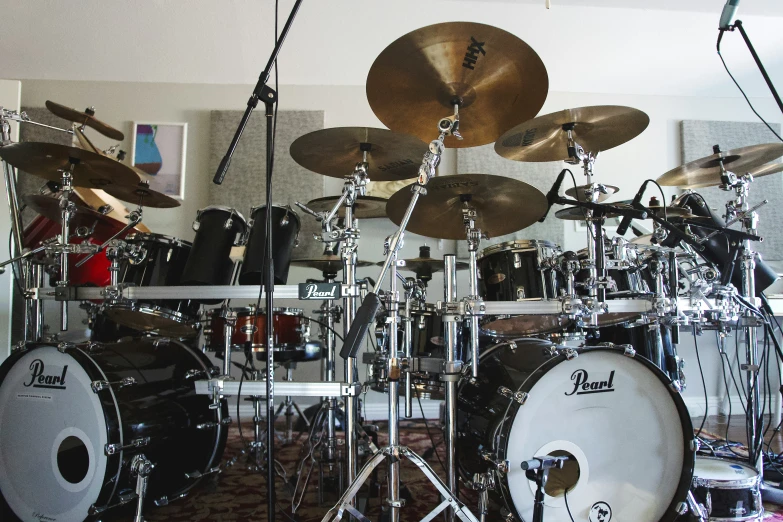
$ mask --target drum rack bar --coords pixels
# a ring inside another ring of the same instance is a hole
[[[275,381],[275,395],[303,397],[341,397],[357,395],[359,390],[341,382],[331,382]],[[195,381],[196,393],[200,395],[212,395],[215,390],[225,396],[236,396],[240,390],[240,382],[235,380],[212,379]],[[266,381],[246,381],[241,382],[241,389],[242,395],[266,397]]]
[[[98,287],[31,288],[27,291],[33,299],[65,301],[98,300],[107,299],[107,294],[113,299],[142,300],[177,299],[257,299],[261,290],[259,285],[224,286],[177,286],[129,287],[114,289],[110,287]],[[274,296],[278,299],[299,299],[299,285],[276,285],[274,291]],[[343,285],[342,289],[343,295],[349,291],[347,285]]]

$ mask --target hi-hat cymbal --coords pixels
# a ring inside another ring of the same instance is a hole
[[[563,161],[568,159],[568,134],[566,128],[571,127],[573,140],[586,151],[596,154],[620,145],[639,135],[647,128],[649,121],[648,115],[637,109],[621,106],[592,106],[565,110],[541,116],[520,124],[504,133],[495,143],[495,151],[500,155],[511,160],[532,162]]]
[[[748,172],[763,166],[767,163],[783,156],[783,143],[771,143],[734,149],[698,159],[671,170],[661,176],[657,180],[659,184],[667,186],[675,186],[683,188],[698,188],[721,185],[721,172],[718,160],[722,156],[725,169],[741,176]]]
[[[363,152],[367,150],[368,176],[373,181],[392,181],[416,177],[424,155],[428,149],[428,145],[416,137],[383,129],[362,127],[340,127],[314,131],[298,138],[291,144],[290,153],[293,159],[304,168],[326,176],[342,178],[351,174],[358,163],[363,161]]]
[[[337,273],[343,269],[343,261],[341,256],[323,256],[318,258],[292,259],[291,264],[298,266],[302,266],[317,269],[323,272],[332,273]],[[371,266],[374,264],[368,261],[356,261],[356,268]]]
[[[548,92],[548,76],[542,60],[530,46],[512,34],[492,26],[469,22],[447,22],[420,28],[399,38],[383,50],[372,65],[367,78],[367,97],[373,112],[390,129],[415,135],[428,143],[437,136],[438,121],[452,115],[454,105],[459,104],[461,142],[451,135],[445,138],[446,147],[473,147],[493,142],[508,128],[534,117],[542,107]]]
[[[138,182],[139,178],[131,168],[109,157],[79,148],[50,143],[36,142],[22,142],[0,146],[0,156],[13,166],[25,172],[52,181],[61,182],[61,170],[70,170],[71,165],[75,164],[72,175],[72,185],[79,187],[103,189],[115,185],[132,185]]]
[[[149,184],[145,182],[140,182],[133,185],[112,185],[102,188],[105,192],[123,201],[147,207],[158,208],[173,208],[182,205],[179,201],[167,195],[149,188]]]
[[[386,205],[388,201],[386,198],[367,196],[358,197],[353,207],[354,213],[354,217],[359,219],[382,218],[386,218]],[[331,211],[341,196],[330,196],[315,199],[308,202],[307,206],[316,212],[326,212]],[[345,206],[341,205],[337,214],[341,217],[345,217]]]
[[[427,195],[419,198],[407,228],[414,233],[434,238],[447,239],[466,239],[462,210],[466,202],[477,211],[476,227],[491,237],[496,237],[526,228],[543,216],[547,207],[546,197],[538,189],[524,182],[501,176],[481,174],[461,174],[433,178],[426,187]],[[409,186],[400,190],[390,198],[386,208],[388,217],[396,224],[400,224],[411,199],[411,192]]]
[[[62,216],[58,198],[50,196],[34,194],[29,194],[21,197],[29,208],[48,219],[57,223],[62,223]],[[118,222],[114,219],[102,213],[82,205],[74,204],[74,212],[70,221],[71,227],[86,226],[90,226],[97,221],[107,225],[116,226]],[[119,226],[120,228],[124,225],[120,222]]]
[[[586,194],[586,190],[591,188],[591,185],[583,185],[581,186],[573,187],[566,190],[565,194],[581,202],[589,201]],[[619,192],[619,187],[603,184],[599,184],[604,189],[600,191],[599,190],[597,203],[601,203],[605,201],[613,195]]]
[[[105,136],[118,141],[124,140],[124,134],[120,131],[99,120],[94,117],[94,108],[89,108],[84,111],[79,111],[57,103],[47,100],[45,104],[48,110],[57,116],[66,120],[90,127]]]
[[[444,267],[444,263],[443,259],[427,258],[418,257],[420,258],[404,259],[404,265],[398,266],[398,270],[408,271],[417,273],[422,272],[427,273],[425,272],[433,273],[443,271]],[[469,268],[469,264],[466,262],[457,261],[455,264],[457,270],[465,270]],[[385,262],[383,261],[377,263],[378,266],[382,266]]]

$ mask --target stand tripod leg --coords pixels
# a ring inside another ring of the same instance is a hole
[[[309,428],[311,427],[311,423],[309,419],[307,417],[302,411],[299,406],[295,401],[292,401],[292,405],[301,419],[305,422],[306,427]]]
[[[351,505],[363,484],[377,466],[381,464],[386,458],[386,451],[381,451],[372,456],[360,471],[339,500],[337,504],[328,511],[321,522],[336,521],[341,520],[346,510],[353,507]],[[351,514],[356,517],[356,514]]]

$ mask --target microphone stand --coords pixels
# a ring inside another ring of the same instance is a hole
[[[266,307],[267,359],[266,363],[267,421],[267,450],[268,454],[267,481],[268,492],[267,497],[268,521],[274,522],[276,504],[275,487],[274,445],[275,441],[274,422],[275,414],[274,391],[274,324],[273,308],[274,278],[272,230],[272,184],[274,132],[273,125],[273,118],[277,101],[277,92],[267,85],[273,66],[303,0],[296,0],[291,12],[273,49],[270,57],[247,103],[247,107],[226,154],[222,160],[212,181],[218,185],[222,184],[241,137],[254,110],[261,99],[265,106],[266,128],[266,267],[264,286],[266,293]]]

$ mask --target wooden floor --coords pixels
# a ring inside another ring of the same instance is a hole
[[[728,439],[734,442],[739,442],[743,444],[747,444],[745,428],[745,421],[744,412],[739,415],[732,415],[728,433]],[[703,430],[708,433],[724,438],[726,437],[726,430],[728,418],[725,416],[709,416],[705,422]],[[771,442],[770,449],[775,452],[780,453],[783,449],[783,437],[780,431],[775,432],[776,426],[770,426],[766,433],[765,442]],[[698,430],[702,421],[702,417],[694,417],[692,420],[695,431]],[[769,417],[765,417],[765,427],[769,425]]]

